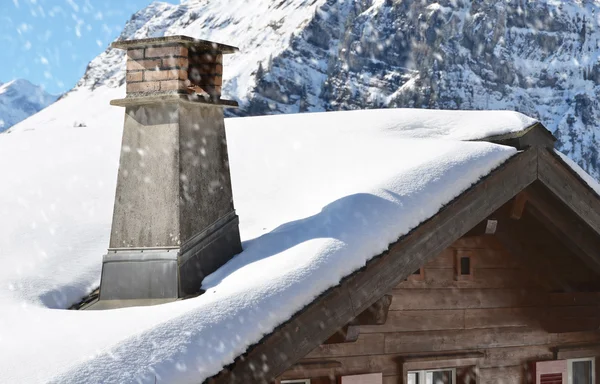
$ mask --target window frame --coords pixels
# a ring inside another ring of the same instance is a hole
[[[417,270],[415,270],[412,274],[407,277],[407,281],[424,281],[425,279],[425,272],[423,267],[422,267]],[[417,274],[416,272],[418,271],[419,273]]]
[[[590,361],[591,363],[591,375],[592,383],[595,383],[596,378],[595,371],[596,367],[595,366],[595,357],[581,357],[583,358],[578,358],[566,359],[567,361],[567,380],[568,384],[573,384],[573,363],[576,362]]]
[[[473,257],[474,253],[470,250],[462,250],[458,249],[460,250],[456,250],[454,257],[454,275],[456,281],[470,281],[474,280],[474,267],[473,263],[474,259]],[[469,258],[469,274],[462,274],[461,261],[462,258]]]
[[[417,379],[417,384],[425,384],[425,379],[421,380],[421,377],[425,378],[427,373],[430,372],[451,371],[452,373],[452,384],[456,384],[457,383],[456,378],[456,368],[436,368],[434,369],[409,370],[406,373],[406,383],[408,383],[408,375],[412,373],[416,373],[418,374]]]

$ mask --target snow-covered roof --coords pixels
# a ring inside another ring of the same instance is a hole
[[[226,119],[235,207],[239,216],[244,251],[204,281],[205,294],[195,298],[157,306],[103,311],[69,311],[56,309],[67,307],[99,285],[101,261],[108,245],[124,109],[109,106],[109,100],[122,97],[123,89],[98,88],[93,92],[78,90],[0,137],[0,179],[5,181],[0,191],[0,338],[0,382],[148,382],[197,383],[213,375],[319,295],[381,252],[516,153],[514,148],[473,140],[520,131],[536,121],[514,112],[454,112],[399,109]]]

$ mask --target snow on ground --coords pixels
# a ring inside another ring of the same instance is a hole
[[[123,89],[100,88],[93,92],[78,90],[0,137],[0,180],[0,267],[0,382],[112,383],[139,382],[198,383],[212,375],[323,292],[426,219],[516,152],[513,148],[482,142],[460,142],[524,129],[534,121],[512,112],[463,112],[391,110],[230,119],[226,122],[236,208],[245,250],[204,281],[205,294],[193,299],[158,306],[107,311],[60,311],[98,285],[102,256],[108,244],[124,109],[108,106],[109,99],[123,97]]]
[[[571,159],[556,149],[555,151],[566,164],[576,173],[577,173],[584,182],[594,190],[597,195],[600,196],[600,183],[583,170],[580,166]]]

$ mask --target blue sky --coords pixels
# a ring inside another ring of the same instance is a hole
[[[83,74],[89,61],[105,50],[110,43],[119,35],[124,25],[133,13],[150,4],[152,0],[0,0],[0,82],[4,83],[16,78],[24,78],[35,84],[43,85],[49,93],[59,94],[71,89]],[[161,0],[176,4],[180,0]]]

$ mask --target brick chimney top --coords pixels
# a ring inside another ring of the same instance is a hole
[[[111,47],[127,50],[127,69],[126,73],[127,95],[126,99],[114,100],[110,103],[119,106],[125,106],[135,104],[167,101],[171,99],[179,99],[220,105],[224,107],[237,107],[237,102],[221,99],[223,68],[223,55],[237,52],[239,48],[204,40],[200,40],[185,36],[168,36],[164,37],[119,41],[113,43]]]

